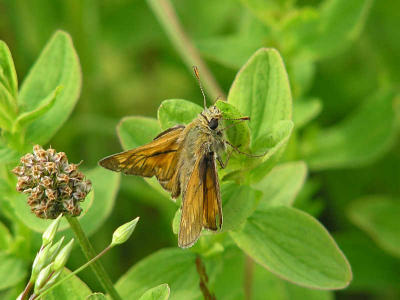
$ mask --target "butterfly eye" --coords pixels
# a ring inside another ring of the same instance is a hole
[[[210,129],[215,130],[218,126],[218,119],[214,118],[213,118],[209,121],[208,125]]]

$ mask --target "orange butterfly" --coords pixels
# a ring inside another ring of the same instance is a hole
[[[220,128],[222,117],[221,111],[215,106],[208,108],[204,105],[204,111],[187,126],[177,125],[164,131],[154,138],[152,142],[140,147],[106,157],[99,162],[100,165],[110,170],[122,172],[129,175],[137,175],[145,177],[155,176],[164,189],[171,193],[172,198],[177,198],[182,192],[182,211],[178,241],[178,245],[183,248],[190,247],[197,241],[203,228],[216,231],[222,227],[223,219],[219,183],[216,165],[217,159],[223,169],[229,158],[223,164],[220,154],[226,150],[226,143],[238,152],[246,155],[227,141],[224,137],[224,128]],[[198,81],[199,79],[197,68],[193,67]],[[233,120],[249,120],[248,116]],[[199,81],[205,104],[205,95]]]

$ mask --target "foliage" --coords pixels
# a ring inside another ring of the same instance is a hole
[[[178,249],[176,239],[180,200],[172,202],[156,180],[123,176],[98,167],[97,161],[107,155],[150,142],[159,132],[177,124],[189,124],[202,110],[202,99],[198,86],[153,16],[152,5],[142,1],[97,2],[41,1],[37,3],[3,0],[0,5],[6,12],[0,24],[0,116],[0,299],[16,299],[29,278],[31,265],[41,242],[40,236],[50,223],[31,214],[25,196],[15,193],[16,180],[10,172],[18,163],[18,158],[32,149],[33,144],[49,145],[68,154],[71,161],[84,161],[81,166],[93,184],[93,190],[83,204],[79,221],[97,249],[102,249],[118,225],[139,215],[141,220],[130,241],[109,253],[102,260],[122,299],[202,299],[196,260],[200,257],[205,266],[209,281],[207,286],[217,299],[333,299],[338,288],[342,299],[352,299],[355,292],[378,299],[399,298],[400,230],[399,141],[400,110],[398,56],[400,52],[399,21],[392,13],[400,8],[399,4],[371,0],[199,1],[173,1],[181,23],[227,96],[215,102],[228,119],[248,115],[251,119],[227,130],[228,140],[246,152],[266,155],[253,159],[233,152],[227,168],[219,171],[224,218],[223,230],[215,234],[204,231],[198,243],[189,250]],[[105,299],[104,291],[91,272],[83,272],[55,289],[45,299]],[[79,249],[74,249],[66,266],[73,270],[85,262]],[[74,235],[63,220],[59,229],[68,241]],[[61,278],[71,272],[65,268]]]

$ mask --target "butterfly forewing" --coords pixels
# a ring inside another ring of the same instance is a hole
[[[179,182],[177,182],[178,176],[174,176],[177,170],[176,165],[177,165],[181,143],[180,136],[184,128],[185,127],[180,125],[171,128],[161,133],[151,142],[143,146],[130,150],[107,157],[99,162],[101,166],[114,171],[119,171],[129,175],[137,175],[145,177],[149,177],[156,176],[162,186],[169,191],[179,195]]]

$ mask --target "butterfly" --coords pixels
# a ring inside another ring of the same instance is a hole
[[[218,161],[222,169],[226,166],[229,159],[229,155],[224,163],[221,158],[226,149],[226,145],[230,145],[237,152],[251,156],[256,156],[242,152],[225,138],[224,131],[228,128],[222,128],[223,120],[249,120],[249,116],[236,119],[224,119],[220,110],[216,106],[206,107],[206,98],[199,77],[198,70],[194,66],[194,71],[199,83],[204,98],[204,110],[188,125],[177,125],[166,130],[157,135],[150,143],[133,149],[106,157],[98,162],[102,167],[129,175],[136,175],[144,177],[150,177],[155,176],[163,188],[171,193],[171,197],[175,199],[182,194],[182,211],[178,239],[178,246],[182,248],[192,247],[199,238],[203,228],[213,231],[221,230],[223,222],[223,217],[219,182],[216,163]]]

